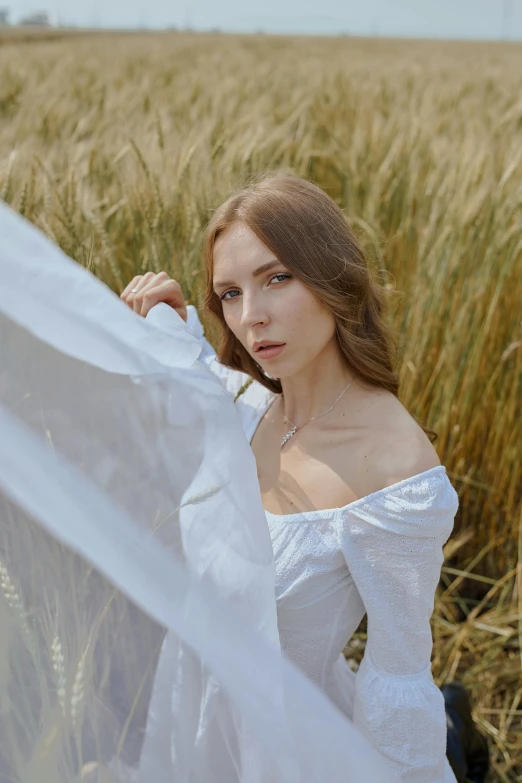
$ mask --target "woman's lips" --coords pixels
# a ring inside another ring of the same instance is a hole
[[[269,359],[279,355],[285,346],[285,344],[280,345],[267,347],[263,347],[256,351],[257,355],[265,359]]]

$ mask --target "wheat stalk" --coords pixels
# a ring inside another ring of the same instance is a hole
[[[58,699],[64,715],[66,714],[66,708],[65,704],[66,698],[66,677],[63,651],[61,641],[59,635],[55,633],[51,646],[51,657],[53,669],[56,679],[57,693]]]
[[[7,605],[14,613],[27,639],[31,641],[32,637],[28,622],[28,615],[23,602],[21,595],[5,564],[0,560],[0,587]]]
[[[83,703],[85,692],[85,671],[86,659],[89,648],[88,644],[79,660],[72,686],[70,703],[71,715],[73,725],[76,725],[76,721],[81,707]]]

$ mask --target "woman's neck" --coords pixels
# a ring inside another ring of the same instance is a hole
[[[350,382],[354,385],[355,379],[355,373],[340,354],[333,352],[329,355],[322,355],[303,369],[298,374],[286,377],[281,377],[282,393],[282,401],[281,408],[285,417],[291,422],[299,427],[312,418],[323,414],[336,400]],[[350,387],[345,393],[350,394]]]

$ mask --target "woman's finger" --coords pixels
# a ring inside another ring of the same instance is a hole
[[[148,271],[145,275],[136,275],[126,287],[120,296],[136,313],[144,317],[148,314],[151,308],[160,302],[164,302],[176,310],[186,322],[187,316],[186,304],[182,290],[178,282],[170,278],[166,272],[154,273]]]
[[[134,286],[135,290],[131,290],[131,300],[127,302],[133,308],[136,313],[140,314],[143,298],[143,294],[154,282],[156,276],[153,272],[148,272],[142,276],[139,282]]]
[[[127,297],[132,293],[134,289],[138,287],[140,282],[144,277],[141,275],[136,275],[125,288],[120,295],[120,297],[123,301],[127,302]]]
[[[180,285],[175,281],[168,278],[162,282],[155,282],[143,288],[140,292],[141,307],[140,313],[144,318],[157,303],[164,302],[174,309],[186,322],[187,314],[185,300]]]
[[[137,291],[132,296],[132,306],[135,312],[140,315],[143,304],[143,299],[144,293],[154,286],[155,275],[152,273],[148,273],[142,277],[142,279],[137,287]]]

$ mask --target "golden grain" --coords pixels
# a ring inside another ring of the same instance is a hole
[[[519,718],[522,626],[522,393],[522,150],[522,49],[520,45],[174,34],[48,37],[52,40],[23,44],[4,35],[0,44],[0,195],[117,291],[135,274],[163,268],[178,279],[187,298],[198,307],[203,299],[201,232],[214,207],[237,185],[263,169],[282,167],[312,178],[336,200],[362,239],[374,267],[390,292],[390,318],[399,339],[401,398],[410,410],[439,433],[438,452],[460,497],[454,543],[449,545],[434,617],[434,674],[438,683],[456,676],[472,689],[478,720],[494,742],[494,773],[499,780],[514,781],[522,774],[522,730]],[[215,324],[203,317],[210,340],[216,340]]]

